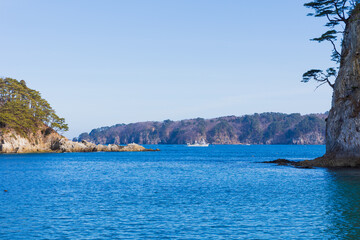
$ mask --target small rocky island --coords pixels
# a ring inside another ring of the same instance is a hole
[[[360,3],[354,1],[352,9],[342,6],[342,9],[337,9],[339,2],[328,1],[320,4],[309,3],[307,6],[315,9],[318,16],[328,16],[332,14],[337,16],[341,10],[343,19],[335,20],[345,24],[345,30],[340,32],[343,36],[342,47],[341,52],[336,52],[340,63],[340,67],[334,84],[330,83],[328,77],[320,80],[316,74],[321,70],[314,70],[307,72],[313,74],[312,77],[317,81],[328,82],[333,89],[332,107],[326,120],[326,132],[325,136],[326,148],[326,152],[324,156],[311,160],[296,162],[280,159],[267,163],[275,163],[279,165],[289,165],[297,167],[325,167],[336,168],[341,167],[360,168]],[[333,40],[337,32],[329,31],[316,40],[320,41],[327,40],[325,41]],[[348,17],[345,19],[346,11],[348,11]],[[325,5],[326,8],[320,7]]]
[[[318,166],[339,166],[360,167],[360,67],[359,63],[360,59],[360,5],[358,3],[347,20],[342,45],[340,68],[337,78],[335,82],[332,103],[332,107],[329,113],[326,126],[326,154],[321,158],[316,159],[313,161],[302,162],[303,166],[311,164]]]
[[[58,117],[45,99],[41,98],[40,93],[27,87],[25,82],[9,78],[0,78],[0,153],[34,153],[55,152],[59,153],[66,152],[118,152],[159,151],[157,150],[147,149],[137,144],[130,144],[123,146],[114,144],[104,145],[91,143],[86,141],[76,142],[70,141],[55,130],[66,131],[68,127],[63,118]]]

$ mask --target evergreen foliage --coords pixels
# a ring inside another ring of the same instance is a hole
[[[13,129],[22,134],[26,134],[37,131],[44,124],[57,130],[68,131],[68,126],[65,122],[65,119],[58,116],[47,101],[41,97],[41,95],[38,91],[28,88],[24,80],[19,81],[9,78],[0,78],[0,126],[5,126]]]
[[[320,17],[324,17],[327,19],[327,23],[325,25],[329,30],[324,33],[319,37],[311,39],[312,41],[323,42],[330,42],[332,46],[332,50],[331,59],[335,63],[336,67],[329,68],[325,71],[317,69],[312,69],[303,74],[302,82],[309,82],[311,79],[319,83],[320,83],[317,87],[327,83],[330,87],[334,87],[332,81],[336,80],[338,66],[341,61],[341,51],[338,51],[336,42],[340,38],[342,43],[344,32],[351,16],[355,12],[353,11],[359,8],[360,0],[314,0],[304,4],[304,6],[313,10],[313,12],[308,14],[308,16]]]

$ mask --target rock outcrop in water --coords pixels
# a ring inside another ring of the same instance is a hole
[[[276,163],[282,165],[290,165],[298,167],[360,167],[360,4],[357,4],[346,23],[342,45],[340,67],[339,72],[334,85],[334,89],[332,101],[332,106],[327,119],[326,128],[326,152],[324,156],[311,160],[296,162],[291,161],[286,163],[281,159],[269,162],[267,163]]]
[[[19,134],[15,131],[11,129],[5,128],[0,129],[0,153],[30,153],[53,152],[99,152],[97,151],[106,152],[124,152],[147,151],[157,151],[150,149],[146,149],[142,146],[135,144],[129,144],[126,146],[122,146],[113,144],[105,145],[98,145],[86,141],[76,142],[71,141],[57,133],[56,131],[51,128],[45,126],[35,133],[29,134],[28,136],[24,136]]]
[[[41,97],[40,92],[29,88],[24,80],[19,81],[11,78],[0,78],[0,153],[24,153],[47,152],[90,152],[99,151],[114,152],[137,151],[152,151],[136,144],[129,144],[126,146],[121,146],[113,144],[105,145],[97,145],[86,141],[76,142],[70,141],[56,132],[54,129],[66,131],[69,126],[65,123],[65,119],[58,116],[47,101]]]
[[[325,157],[336,159],[353,158],[360,160],[360,74],[360,10],[349,19],[350,21],[346,29],[343,43],[341,67],[340,66],[339,74],[335,83],[333,96],[332,105],[327,122],[326,135],[326,153]]]
[[[331,109],[328,116],[326,126],[326,153],[324,156],[311,161],[303,161],[298,164],[304,166],[333,167],[360,167],[360,5],[358,5],[349,19],[345,31],[342,47],[340,68],[338,76],[335,82]]]

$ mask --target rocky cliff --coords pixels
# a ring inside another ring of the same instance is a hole
[[[126,146],[121,146],[113,144],[107,145],[98,145],[86,141],[76,142],[71,141],[59,134],[51,128],[44,126],[37,131],[37,132],[26,135],[22,135],[11,129],[4,127],[0,129],[0,153],[30,153],[53,152],[95,152],[99,151],[108,152],[118,152],[141,151],[153,151],[150,149],[146,149],[138,144],[129,144]]]
[[[326,114],[312,114],[308,115],[273,113],[263,113],[261,114],[247,115],[239,117],[231,116],[209,119],[200,118],[178,121],[166,120],[162,122],[144,122],[128,124],[120,124],[109,127],[104,127],[92,130],[90,133],[83,133],[75,140],[80,141],[84,140],[99,144],[125,144],[133,142],[140,144],[185,144],[203,139],[212,144],[324,144],[325,140],[325,122]]]
[[[351,167],[360,166],[360,6],[357,6],[348,21],[345,31],[342,46],[340,67],[338,75],[334,85],[334,89],[332,101],[332,106],[327,119],[326,128],[326,153],[323,157],[310,161],[301,162],[300,165],[309,166],[334,167]]]
[[[335,158],[345,158],[352,157],[360,158],[360,80],[360,11],[352,15],[345,31],[343,44],[342,47],[342,55],[341,64],[338,76],[335,83],[331,109],[328,117],[326,131],[326,154]]]

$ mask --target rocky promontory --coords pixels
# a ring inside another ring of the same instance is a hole
[[[330,167],[360,167],[360,4],[357,3],[355,8],[351,13],[350,17],[346,21],[346,25],[342,45],[340,67],[333,89],[334,89],[332,101],[332,106],[326,122],[326,152],[324,156],[311,160],[295,163],[299,166]]]
[[[146,149],[138,144],[129,144],[125,146],[121,146],[116,144],[98,145],[87,141],[73,142],[61,135],[56,131],[67,131],[69,126],[65,123],[65,119],[58,116],[55,111],[45,99],[41,97],[40,92],[29,88],[24,80],[19,81],[11,78],[0,78],[0,153],[28,153],[51,152],[122,152],[145,151],[156,151],[151,149]]]
[[[117,144],[101,145],[102,144],[97,145],[86,141],[76,142],[71,141],[57,133],[56,131],[49,127],[44,126],[36,132],[28,135],[22,135],[11,129],[5,128],[0,129],[0,153],[41,153],[52,152],[56,153],[73,152],[129,152],[152,151],[156,151],[158,150],[147,149],[137,144],[132,143],[125,146],[115,145]]]
[[[290,165],[298,167],[319,167],[340,168],[338,167],[360,168],[360,2],[354,1],[350,7],[346,5],[346,0],[342,4],[342,9],[339,10],[338,2],[326,1],[320,3],[309,3],[308,6],[321,12],[315,16],[326,16],[332,24],[329,15],[334,14],[340,17],[340,10],[343,17],[337,21],[342,21],[345,25],[344,31],[339,32],[329,31],[321,36],[320,41],[327,40],[333,41],[336,37],[332,33],[343,33],[343,38],[341,47],[341,54],[335,49],[339,57],[340,67],[334,84],[330,83],[328,77],[326,80],[333,89],[332,105],[326,121],[326,131],[325,135],[326,151],[325,155],[316,159],[297,162],[286,162],[280,159],[268,163],[276,163],[282,165]],[[348,10],[349,17],[345,17],[345,10]],[[323,3],[329,7],[323,8],[318,6],[324,6]],[[315,76],[315,80],[320,79]],[[316,72],[320,70],[312,70]]]
[[[360,168],[360,160],[357,158],[342,158],[330,157],[326,155],[312,160],[294,161],[289,160],[285,159],[279,159],[271,161],[266,161],[261,163],[269,163],[276,164],[280,166],[292,166],[298,168],[312,168],[316,167],[329,168]]]

